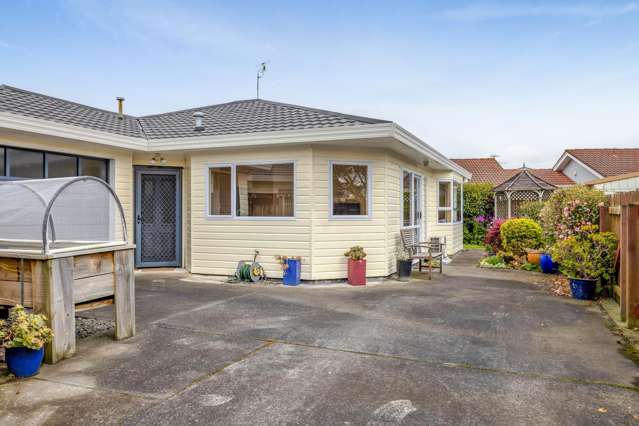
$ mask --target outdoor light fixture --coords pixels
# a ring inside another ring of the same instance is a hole
[[[155,153],[154,155],[149,162],[151,164],[164,164],[166,163],[166,159],[163,157],[162,157],[160,153]]]

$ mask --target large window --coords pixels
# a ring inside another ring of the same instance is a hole
[[[265,163],[263,164],[245,164],[212,166],[208,167],[208,215],[214,217],[257,217],[261,218],[282,217],[294,217],[294,163]]]
[[[7,162],[10,176],[22,178],[44,178],[44,153],[39,151],[34,151],[11,148],[7,148]]]
[[[330,166],[331,196],[331,216],[340,218],[349,217],[356,218],[358,217],[365,218],[370,216],[370,169],[368,164],[334,162]]]
[[[438,183],[438,223],[457,223],[462,221],[463,209],[463,187],[461,182],[454,180],[440,180]]]
[[[82,176],[95,176],[108,182],[108,170],[109,160],[96,158],[27,149],[0,146],[0,179],[28,179],[51,178]]]
[[[58,154],[46,153],[47,177],[52,178],[73,176],[77,176],[77,158],[78,157]]]

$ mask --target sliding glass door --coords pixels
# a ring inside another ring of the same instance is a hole
[[[415,233],[417,241],[423,241],[424,234],[423,217],[423,177],[415,173],[403,170],[402,179],[402,228],[407,229],[413,229]]]

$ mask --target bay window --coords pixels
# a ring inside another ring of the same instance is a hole
[[[365,163],[337,162],[331,162],[329,171],[330,187],[330,213],[331,217],[340,218],[366,218],[370,217],[370,186],[371,182],[369,165]]]
[[[294,218],[294,162],[284,163],[237,164],[213,166],[208,167],[208,174],[207,215],[211,217],[258,218]]]
[[[438,223],[442,224],[457,223],[462,222],[463,210],[463,186],[460,181],[447,179],[449,180],[438,180]]]

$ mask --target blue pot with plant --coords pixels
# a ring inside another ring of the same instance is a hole
[[[543,273],[549,274],[557,272],[558,268],[558,264],[557,263],[553,261],[551,254],[547,253],[543,253],[540,258],[540,267]]]
[[[282,269],[283,273],[283,284],[290,286],[298,286],[301,282],[301,257],[276,256],[276,259],[280,265]]]
[[[572,297],[583,300],[593,300],[597,294],[597,285],[599,281],[610,282],[615,272],[615,255],[618,242],[616,236],[610,232],[594,232],[589,234],[573,235],[557,242],[551,249],[552,258],[560,264],[560,271],[569,278]]]
[[[17,377],[30,377],[38,373],[44,357],[44,345],[51,341],[53,334],[46,324],[46,316],[28,313],[23,306],[18,305],[10,310],[8,321],[0,321],[0,340],[5,350],[5,357],[8,370]]]

